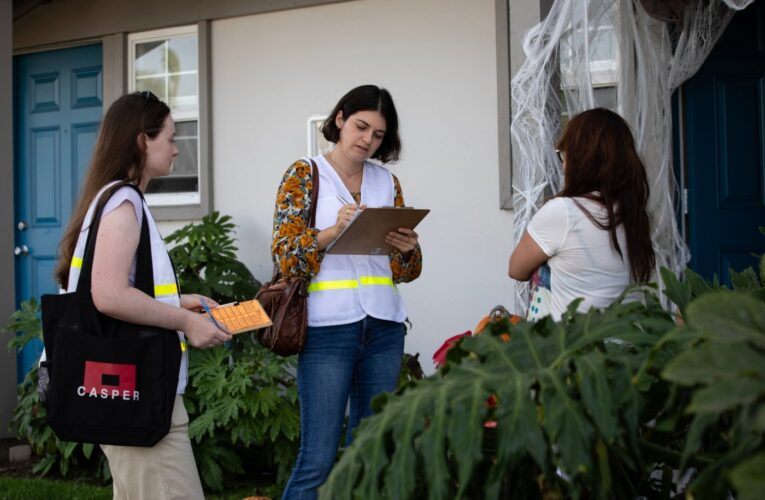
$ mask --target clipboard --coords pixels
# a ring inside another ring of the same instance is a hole
[[[358,214],[344,230],[327,248],[327,254],[362,255],[389,255],[395,248],[384,241],[389,232],[396,231],[402,227],[414,229],[419,223],[430,211],[429,209],[418,209],[406,207],[382,207],[380,208],[367,208],[356,213]]]
[[[232,334],[236,334],[266,327],[272,325],[271,320],[262,307],[258,300],[255,299],[243,302],[236,302],[225,304],[210,310],[209,314],[219,323],[223,324]]]

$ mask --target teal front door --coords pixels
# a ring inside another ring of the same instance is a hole
[[[758,226],[765,226],[765,0],[758,0],[744,10],[737,13],[701,69],[684,87],[685,106],[688,207],[688,241],[692,256],[689,266],[709,280],[715,273],[724,283],[729,284],[729,268],[739,271],[749,266],[758,266],[757,254],[765,253],[765,236],[758,231]]]
[[[56,263],[57,247],[74,205],[82,178],[91,156],[101,118],[103,99],[102,66],[102,49],[100,44],[19,56],[14,59],[15,91],[15,209],[16,299],[20,302],[59,291],[52,274]],[[19,354],[17,375],[20,382],[38,357],[43,346],[38,342],[27,347]]]

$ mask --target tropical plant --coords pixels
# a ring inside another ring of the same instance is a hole
[[[739,498],[754,498],[765,489],[765,308],[762,298],[765,271],[764,261],[759,278],[751,269],[732,276],[736,293],[705,282],[692,273],[669,284],[669,293],[681,308],[686,325],[678,327],[651,291],[644,291],[645,302],[616,303],[604,310],[578,313],[574,302],[558,323],[548,319],[511,325],[507,319],[494,320],[483,335],[461,339],[447,354],[447,364],[436,374],[394,395],[376,400],[379,413],[365,420],[321,491],[322,498],[636,498],[667,498],[688,492],[695,498],[724,498],[731,491]]]
[[[28,442],[35,454],[41,458],[33,468],[33,472],[44,476],[52,472],[67,476],[74,470],[85,468],[97,468],[99,477],[107,481],[111,476],[104,457],[98,446],[61,441],[47,424],[45,407],[41,402],[37,391],[38,369],[36,363],[26,375],[24,379],[17,389],[18,399],[9,427],[18,436]],[[37,340],[42,341],[42,330],[39,318],[40,306],[34,298],[21,303],[19,310],[13,313],[3,331],[13,335],[8,344],[9,349],[21,350],[29,341]]]
[[[274,472],[277,486],[285,483],[296,455],[299,433],[299,415],[295,377],[295,359],[278,357],[260,345],[252,333],[237,334],[226,345],[211,349],[189,351],[189,382],[184,399],[191,419],[189,433],[202,480],[209,489],[220,491],[223,487],[225,477],[252,476],[268,471]],[[230,217],[213,212],[200,222],[187,225],[165,238],[168,244],[176,244],[169,252],[173,259],[182,292],[203,294],[223,303],[253,299],[260,285],[245,265],[236,259],[237,248],[232,235],[235,228]]]
[[[254,297],[260,287],[259,283],[248,269],[236,256],[237,248],[232,234],[236,227],[229,216],[222,216],[215,211],[202,218],[201,222],[187,224],[165,238],[168,247],[172,247],[169,252],[174,264],[183,293],[197,293],[226,302],[235,300],[250,299]]]

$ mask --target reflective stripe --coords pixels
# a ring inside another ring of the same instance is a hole
[[[336,280],[332,281],[328,281],[314,282],[310,284],[308,288],[308,292],[311,293],[316,291],[320,291],[342,289],[349,289],[358,288],[358,282],[355,280]]]
[[[357,280],[344,280],[324,281],[314,282],[309,285],[308,290],[309,293],[320,291],[347,289],[354,289],[360,286],[370,286],[381,285],[395,287],[392,278],[381,276],[362,276]]]
[[[372,285],[381,285],[394,286],[394,283],[392,279],[388,277],[372,276],[361,276],[359,279],[361,285],[369,286]]]
[[[185,341],[181,341],[180,343],[181,349],[182,352],[186,352],[187,348],[187,343]]]
[[[170,295],[177,295],[178,291],[176,283],[171,283],[169,284],[165,284],[155,285],[154,289],[154,293],[155,297],[159,296]]]
[[[75,268],[79,268],[78,269],[82,267],[82,258],[81,258],[74,256],[73,255],[71,263],[71,267]]]

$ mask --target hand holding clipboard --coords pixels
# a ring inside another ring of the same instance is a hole
[[[387,255],[396,249],[390,242],[392,238],[401,242],[408,237],[405,233],[399,232],[400,227],[412,230],[429,213],[429,209],[418,209],[403,207],[382,207],[380,208],[367,208],[357,211],[355,216],[336,239],[327,246],[327,253],[332,254],[363,255]],[[389,237],[389,233],[396,233],[402,235],[400,239],[395,236]]]

